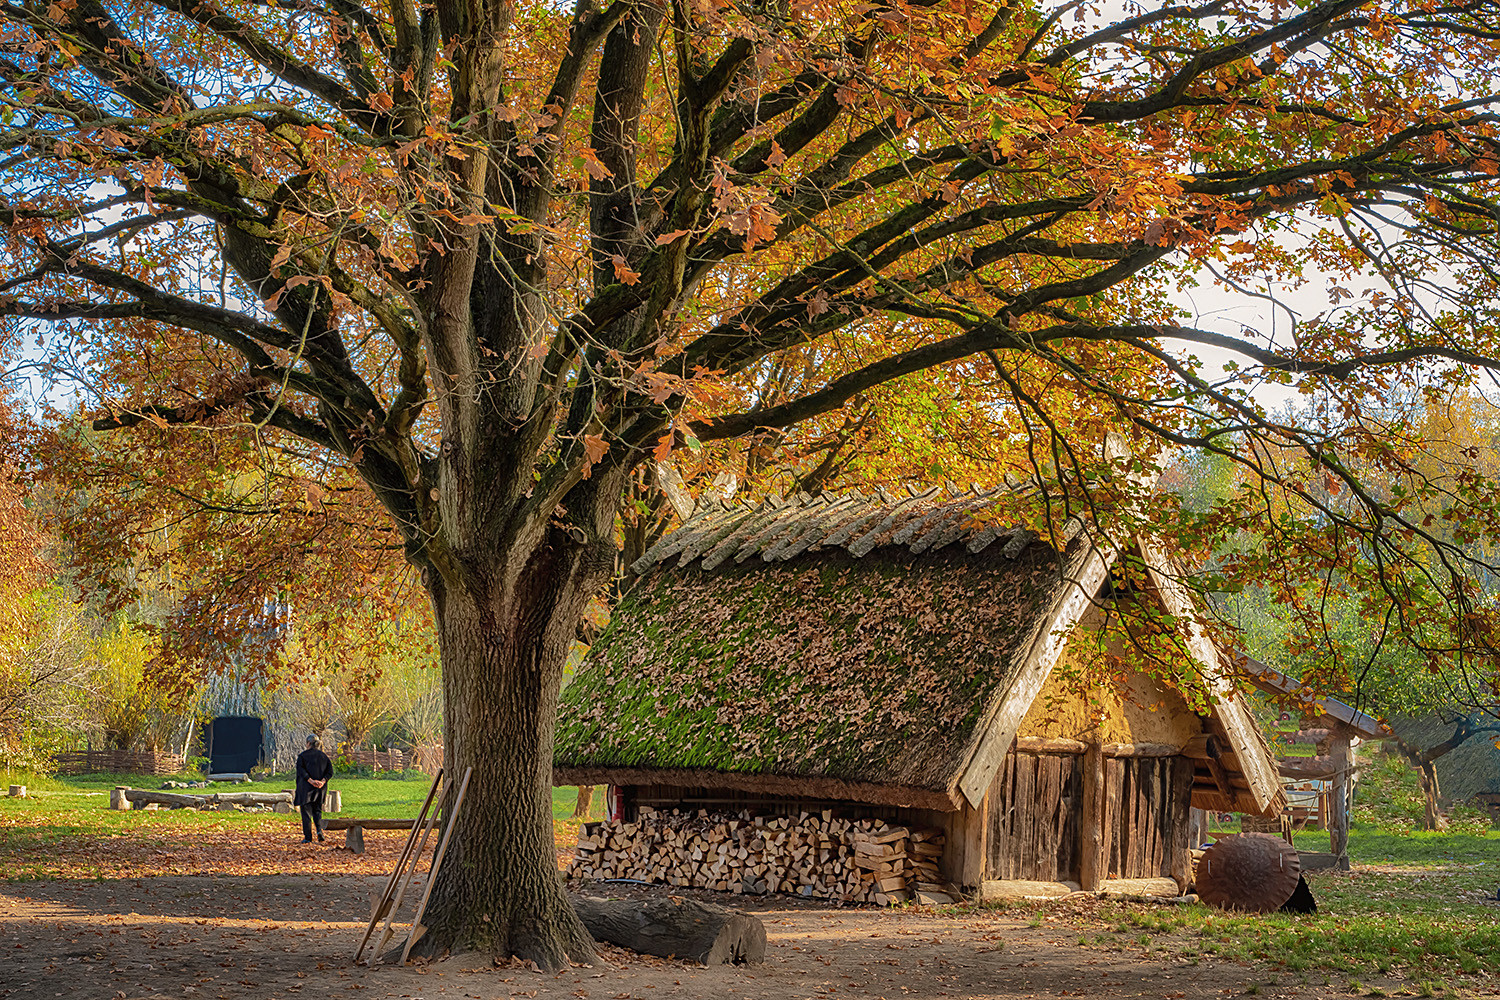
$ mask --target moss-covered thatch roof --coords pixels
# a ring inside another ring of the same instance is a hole
[[[563,697],[557,740],[557,781],[627,783],[665,783],[777,789],[784,793],[952,807],[952,788],[983,727],[1049,623],[1059,600],[1092,547],[1080,536],[1067,543],[1062,555],[1029,531],[995,530],[974,519],[984,497],[942,498],[931,494],[904,500],[825,498],[777,507],[715,507],[696,516],[637,565],[645,574],[627,596]]]
[[[908,497],[808,496],[754,506],[710,502],[633,565],[640,577],[562,696],[553,779],[560,784],[675,785],[949,809],[978,803],[1072,631],[1105,584],[1117,549],[1072,519],[1055,547],[1027,528],[999,526],[995,512],[1024,497],[1016,492],[952,495],[935,492]],[[1184,640],[1215,695],[1210,717],[1230,742],[1224,768],[1243,777],[1248,793],[1224,792],[1238,808],[1278,810],[1282,796],[1264,739],[1220,673],[1213,643],[1188,629]],[[1146,559],[1153,592],[1184,629],[1193,616],[1188,594],[1156,568],[1165,557],[1149,539],[1129,543]]]

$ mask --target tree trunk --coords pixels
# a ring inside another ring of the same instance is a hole
[[[1336,866],[1341,870],[1348,870],[1350,866],[1348,856],[1348,841],[1350,822],[1349,808],[1350,790],[1353,780],[1353,765],[1352,740],[1347,731],[1341,730],[1332,738],[1331,757],[1335,770],[1329,797],[1330,815],[1325,818],[1325,825],[1330,835],[1330,852],[1334,855]]]
[[[1424,815],[1421,829],[1428,831],[1435,831],[1439,829],[1440,814],[1438,801],[1440,794],[1439,782],[1434,760],[1425,760],[1420,764],[1421,784],[1424,801]]]
[[[575,490],[566,502],[569,525],[554,520],[533,543],[474,545],[460,587],[428,570],[424,575],[433,603],[441,645],[445,710],[445,767],[455,778],[472,766],[472,777],[447,854],[422,921],[427,930],[413,952],[430,956],[479,950],[503,962],[514,956],[551,971],[594,959],[593,941],[572,907],[557,866],[552,817],[552,765],[556,710],[564,665],[588,600],[604,585],[614,562],[613,515],[609,486],[595,479],[592,490]]]
[[[590,811],[593,793],[593,786],[579,786],[577,790],[577,796],[574,813],[574,818],[587,818]]]

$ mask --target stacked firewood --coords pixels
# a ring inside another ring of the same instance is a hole
[[[876,819],[845,819],[827,811],[789,816],[663,811],[643,807],[634,821],[584,824],[569,876],[596,879],[626,879],[677,886],[756,894],[774,892],[883,905],[909,900],[931,903],[955,902],[960,894],[938,872],[945,838],[940,829],[911,830]]]

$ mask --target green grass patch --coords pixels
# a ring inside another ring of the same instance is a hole
[[[1351,873],[1317,872],[1307,875],[1320,909],[1316,915],[1234,915],[1202,906],[1156,907],[1107,902],[1089,914],[1086,921],[1109,926],[1110,947],[1137,953],[1142,947],[1140,936],[1145,931],[1159,947],[1188,956],[1201,955],[1237,961],[1264,962],[1288,971],[1327,970],[1353,976],[1393,976],[1427,987],[1446,976],[1500,976],[1500,904],[1493,901],[1500,879],[1500,837],[1437,833],[1400,835],[1359,827],[1351,831],[1350,852],[1357,868]],[[1327,835],[1311,831],[1295,834],[1299,850],[1327,849]]]
[[[108,809],[109,791],[118,785],[158,790],[168,777],[120,774],[56,777],[9,771],[0,773],[0,784],[25,784],[29,790],[27,799],[0,798],[0,865],[10,877],[27,877],[23,867],[17,867],[16,858],[37,856],[50,846],[80,837],[129,835],[154,843],[164,834],[188,829],[285,822],[285,817],[266,813],[201,812],[189,809],[160,811],[134,810],[123,812]],[[341,792],[342,816],[381,818],[409,818],[417,815],[430,787],[430,777],[411,771],[404,779],[336,776],[329,786]],[[553,828],[559,847],[576,844],[578,821],[573,817],[578,789],[566,787],[552,789]],[[272,791],[295,788],[293,775],[273,775],[248,785],[215,783],[208,788],[182,790],[193,793],[221,791]],[[589,819],[602,819],[604,791],[597,788]],[[196,775],[179,775],[169,780],[196,780]]]

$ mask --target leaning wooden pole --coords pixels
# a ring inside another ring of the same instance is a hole
[[[420,919],[424,914],[444,856],[457,822],[466,791],[472,772],[472,767],[468,767],[465,772],[431,867],[423,894],[413,919],[410,935],[401,955],[401,964],[406,963],[412,948],[425,931]]]
[[[421,854],[425,847],[429,836],[436,823],[445,801],[449,799],[453,791],[453,786],[450,780],[441,797],[425,820],[412,863],[397,891],[371,955],[370,965],[379,964],[381,951],[393,936],[395,916],[408,889],[414,879]],[[429,871],[429,880],[436,865],[436,857]]]
[[[414,866],[416,860],[411,857],[413,844],[417,838],[418,830],[427,815],[443,776],[443,771],[440,767],[434,777],[426,797],[395,866],[380,896],[373,906],[370,920],[352,960],[357,964],[379,920],[388,911],[391,895],[409,859]]]

